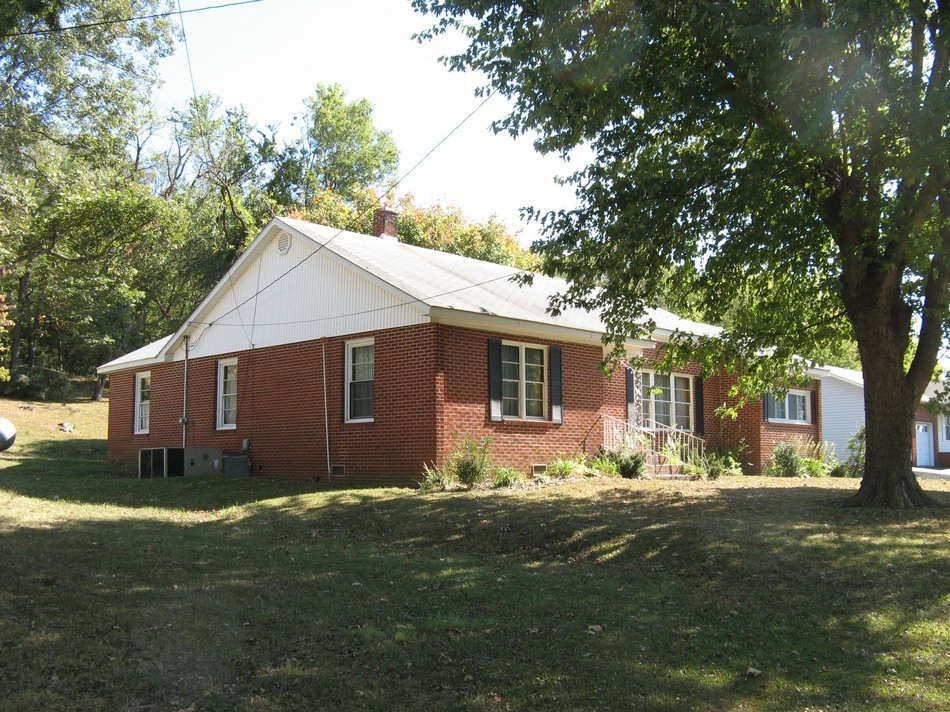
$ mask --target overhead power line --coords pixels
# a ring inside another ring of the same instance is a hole
[[[264,0],[240,0],[233,2],[184,10],[179,9],[168,12],[83,23],[68,26],[38,30],[33,30],[0,35],[1,39],[28,36],[48,35],[76,30],[146,20],[163,18],[176,15],[196,13],[212,10],[217,10],[239,6],[259,3]]]

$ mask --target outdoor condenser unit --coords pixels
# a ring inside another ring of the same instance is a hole
[[[221,448],[175,447],[160,447],[158,448],[144,448],[139,450],[139,478],[172,477],[215,474],[220,472],[221,466],[222,452]]]

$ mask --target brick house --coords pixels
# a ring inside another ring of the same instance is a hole
[[[611,432],[640,421],[730,445],[745,443],[752,471],[760,471],[775,442],[792,434],[820,438],[819,384],[744,410],[738,421],[722,421],[713,411],[726,400],[728,377],[701,378],[698,366],[668,375],[618,369],[608,378],[598,369],[604,357],[603,327],[596,315],[572,308],[552,317],[546,310],[551,296],[565,289],[564,281],[537,275],[529,286],[514,282],[515,268],[402,244],[394,236],[395,214],[378,210],[376,237],[350,233],[291,219],[275,218],[258,236],[177,332],[99,367],[99,373],[110,375],[109,460],[134,465],[142,448],[171,447],[219,448],[225,455],[248,455],[253,474],[272,477],[317,478],[373,484],[405,484],[419,479],[424,464],[444,464],[459,437],[491,435],[494,461],[527,472],[563,453],[596,452],[605,446]],[[661,309],[648,315],[657,325],[651,339],[627,341],[628,356],[646,356],[648,367],[673,333],[712,334],[716,327],[685,320]]]

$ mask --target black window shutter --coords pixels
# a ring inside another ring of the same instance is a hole
[[[634,375],[632,369],[626,368],[625,374],[626,396],[627,419],[628,423],[634,423],[636,420],[636,414],[635,410],[636,404],[636,397],[634,379]]]
[[[551,420],[555,423],[563,423],[563,386],[562,347],[558,346],[550,346],[551,395]]]
[[[811,392],[811,424],[817,424],[818,402],[818,393],[816,389]]]
[[[501,341],[497,339],[488,339],[488,369],[489,383],[490,421],[499,421],[503,420],[502,411],[502,372]]]
[[[704,379],[701,377],[696,377],[694,382],[695,394],[695,419],[694,428],[697,435],[704,435]]]
[[[769,415],[770,405],[772,398],[771,394],[765,393],[763,399],[763,420],[767,422],[769,419]]]

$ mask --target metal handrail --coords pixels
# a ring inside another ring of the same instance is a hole
[[[666,463],[673,459],[683,463],[692,462],[702,458],[704,451],[704,443],[703,439],[687,431],[650,420],[644,421],[644,425],[637,425],[606,415],[602,415],[605,424],[604,433],[604,449],[608,451],[623,449],[630,449],[643,455],[647,465],[655,467]]]

